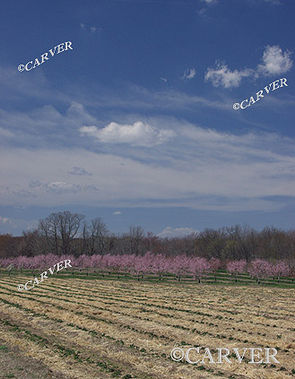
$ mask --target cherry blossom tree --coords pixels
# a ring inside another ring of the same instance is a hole
[[[268,261],[261,259],[256,259],[251,262],[251,263],[248,268],[248,272],[252,277],[256,278],[257,283],[260,284],[260,282],[262,278],[266,278],[272,275],[272,266]]]
[[[280,261],[275,264],[272,265],[271,270],[272,275],[277,278],[278,282],[279,282],[281,277],[290,275],[291,271],[290,267],[287,263],[283,261]]]
[[[195,280],[199,279],[198,280],[199,284],[201,282],[201,278],[204,274],[209,272],[211,267],[207,259],[206,258],[198,257],[194,257],[196,258],[192,258],[190,262],[190,272],[193,273]]]
[[[213,272],[214,274],[214,278],[215,282],[217,281],[216,274],[217,274],[217,270],[221,267],[221,263],[220,259],[216,258],[211,258],[209,261],[210,268],[210,272]]]
[[[172,258],[169,263],[169,269],[168,271],[175,274],[179,282],[181,280],[181,276],[186,274],[189,272],[190,268],[190,258],[183,254],[184,255],[179,255]]]
[[[166,257],[162,254],[157,254],[159,255],[153,255],[153,259],[152,259],[150,268],[153,273],[158,275],[159,277],[159,281],[162,280],[164,274],[169,272],[170,270],[171,260],[172,262],[171,258]]]
[[[231,261],[227,263],[226,267],[227,271],[228,272],[235,277],[235,281],[237,281],[237,275],[245,272],[247,263],[246,260],[234,260],[236,261]]]

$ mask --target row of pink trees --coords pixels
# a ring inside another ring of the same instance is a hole
[[[119,255],[89,256],[83,255],[73,261],[76,267],[98,269],[103,271],[116,272],[124,272],[136,275],[138,279],[146,274],[151,273],[158,275],[160,281],[164,274],[173,274],[179,281],[182,276],[188,275],[192,275],[200,281],[202,276],[207,273],[214,272],[221,266],[221,262],[217,259],[212,259],[208,260],[204,258],[196,257],[190,257],[186,255],[180,255],[173,257],[168,257],[161,254],[153,254],[149,252],[142,256],[126,254],[127,255]]]
[[[73,267],[81,269],[94,269],[105,272],[122,272],[136,275],[138,279],[146,274],[151,273],[158,275],[160,281],[165,274],[173,274],[179,280],[186,275],[193,275],[196,280],[201,281],[201,277],[207,273],[214,272],[222,265],[218,259],[213,259],[209,260],[199,257],[190,257],[186,255],[179,255],[171,258],[161,254],[153,254],[148,252],[142,256],[132,254],[114,255],[107,254],[105,255],[82,255],[77,258],[70,256],[59,256],[51,254],[32,257],[19,256],[14,258],[7,258],[0,260],[0,267],[20,269],[29,269],[33,270],[37,269],[41,270],[46,269],[65,259],[70,259],[72,263]]]
[[[22,270],[23,269],[32,269],[30,270],[39,269],[44,269],[50,267],[59,262],[66,259],[70,259],[74,261],[74,256],[59,256],[52,254],[48,254],[46,255],[39,255],[32,257],[20,256],[12,258],[6,258],[0,259],[0,267],[11,267]]]
[[[275,278],[279,281],[281,277],[291,276],[292,272],[291,268],[286,261],[279,261],[275,263],[270,263],[269,261],[261,259],[256,259],[248,263],[244,260],[231,261],[227,263],[226,268],[227,272],[228,272],[235,276],[237,281],[237,274],[247,273],[251,275],[251,276],[255,278],[259,284],[261,279],[271,277]]]
[[[262,278],[273,277],[277,279],[279,281],[281,277],[285,277],[291,275],[291,269],[289,265],[285,262],[284,261],[280,261],[274,264],[271,263],[265,260],[259,259],[255,259],[257,260],[252,261],[248,271],[251,276],[255,277],[258,283],[259,283]]]
[[[0,259],[0,267],[13,268],[18,269],[45,270],[61,261],[65,259],[70,259],[73,267],[83,269],[98,270],[102,272],[125,273],[136,275],[138,279],[147,274],[152,273],[158,276],[160,281],[165,274],[172,274],[179,280],[186,275],[191,275],[201,283],[201,277],[209,273],[213,273],[216,281],[216,272],[222,265],[219,259],[212,258],[208,260],[202,257],[192,257],[185,255],[181,255],[170,257],[160,254],[153,254],[149,252],[142,256],[131,254],[113,255],[109,254],[103,255],[82,255],[77,258],[73,256],[59,256],[52,254],[40,255],[33,257],[20,256],[13,258]],[[230,261],[226,263],[226,271],[235,277],[236,281],[239,274],[247,273],[257,279],[258,284],[262,278],[273,277],[279,279],[283,276],[288,276],[292,273],[289,265],[283,261],[273,263],[260,259],[256,259],[248,263],[244,260]]]

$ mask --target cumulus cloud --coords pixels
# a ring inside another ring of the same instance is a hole
[[[194,78],[196,74],[196,70],[194,68],[190,68],[186,70],[185,69],[184,75],[183,73],[182,79],[189,80],[193,79]]]
[[[222,64],[218,64],[216,68],[209,68],[205,76],[205,81],[212,81],[213,86],[217,87],[222,86],[226,88],[238,87],[240,84],[243,77],[248,77],[252,75],[252,70],[248,69],[241,70],[241,71],[237,70],[231,71],[227,65]]]
[[[188,227],[181,227],[175,228],[168,226],[161,231],[161,232],[157,234],[158,237],[163,238],[178,238],[184,237],[190,235],[194,233],[198,233],[198,231],[192,228]]]
[[[267,46],[263,53],[262,62],[264,63],[258,65],[256,69],[252,69],[246,68],[242,70],[230,70],[227,65],[218,63],[216,68],[208,68],[208,69],[205,75],[205,80],[212,82],[213,86],[217,87],[221,86],[227,88],[239,87],[243,78],[246,77],[252,77],[267,76],[284,73],[290,70],[293,64],[291,57],[290,59],[291,53],[288,51],[283,52],[279,46]]]
[[[95,126],[84,126],[79,129],[81,134],[90,136],[95,138],[103,143],[122,143],[129,144],[135,146],[153,146],[161,144],[167,141],[176,135],[172,130],[166,129],[160,129],[153,127],[147,123],[141,121],[137,121],[132,124],[119,124],[115,122],[111,122],[103,128],[98,128]]]
[[[258,74],[268,75],[279,74],[284,73],[290,70],[293,64],[291,57],[291,52],[287,51],[283,52],[279,46],[267,46],[263,54],[262,61],[264,62],[258,66]]]
[[[123,213],[120,211],[115,211],[114,210],[113,215],[120,215]]]

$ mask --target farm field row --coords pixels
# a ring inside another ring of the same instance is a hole
[[[257,286],[233,286],[180,283],[158,283],[117,280],[67,278],[60,275],[50,279],[29,291],[17,292],[17,284],[26,282],[32,276],[22,275],[11,275],[0,278],[0,340],[9,350],[18,345],[18,353],[23,359],[34,360],[52,372],[52,377],[76,378],[103,378],[118,377],[126,379],[131,378],[176,378],[292,378],[295,374],[295,360],[294,289],[268,288]],[[195,346],[209,347],[213,353],[217,348],[272,347],[277,348],[279,364],[251,364],[246,360],[239,364],[235,359],[232,363],[212,364],[207,361],[203,364],[192,365],[187,363],[174,361],[169,357],[173,346],[181,346],[185,349]],[[6,356],[0,349],[0,354]]]

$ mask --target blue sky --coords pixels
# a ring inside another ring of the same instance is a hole
[[[295,100],[294,83],[294,20],[295,4],[293,0],[126,0],[73,1],[57,2],[7,2],[1,6],[0,99],[0,233],[20,234],[36,225],[37,221],[53,211],[68,210],[85,214],[88,218],[101,216],[113,232],[127,232],[130,225],[142,225],[144,229],[162,235],[180,235],[192,231],[237,224],[248,225],[260,229],[267,225],[288,229],[294,227],[295,196],[294,111]],[[232,105],[254,97],[259,90],[282,77],[288,83],[275,90],[263,91],[263,98],[244,109],[234,110]],[[73,48],[50,55],[49,49],[70,40]],[[28,71],[18,72],[18,66],[30,62],[36,67]],[[38,65],[35,60],[47,51],[49,59]]]

